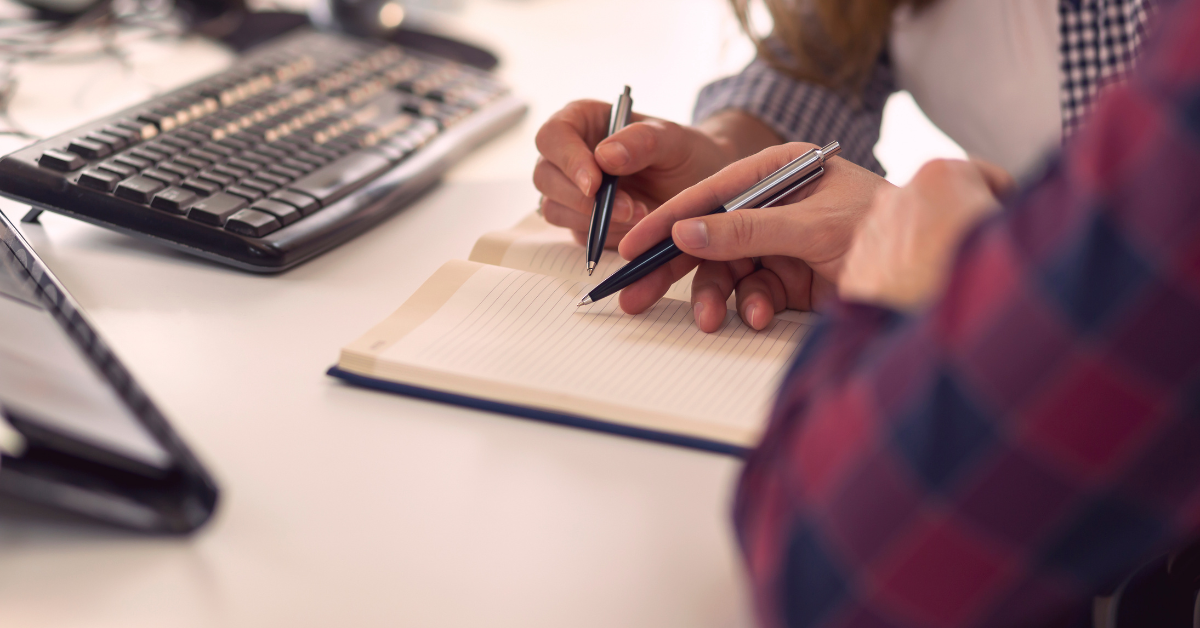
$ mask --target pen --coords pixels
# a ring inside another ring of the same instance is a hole
[[[597,265],[605,245],[615,197],[618,177],[605,173],[596,195],[590,227],[586,255],[587,272],[590,277]],[[612,107],[607,135],[611,136],[629,123],[632,107],[631,91],[629,86],[625,86],[624,91]]]
[[[840,153],[840,144],[835,141],[824,147],[810,150],[752,186],[729,202],[707,213],[709,215],[734,211],[745,208],[762,208],[771,206],[822,175],[826,159]],[[577,307],[596,302],[617,292],[640,279],[682,253],[670,236],[619,269],[598,285],[578,303]]]

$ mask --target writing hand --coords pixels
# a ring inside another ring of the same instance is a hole
[[[836,157],[825,163],[826,174],[786,199],[788,203],[765,209],[747,209],[709,216],[704,215],[816,145],[795,142],[770,148],[737,162],[674,197],[631,230],[619,247],[621,255],[629,260],[670,235],[684,254],[621,292],[620,306],[629,313],[641,312],[661,298],[670,286],[699,264],[691,294],[696,323],[703,331],[716,331],[725,319],[727,298],[736,291],[738,311],[743,321],[755,329],[762,329],[784,308],[807,310],[818,308],[825,299],[832,298],[855,232],[879,189],[893,186],[868,170]]]

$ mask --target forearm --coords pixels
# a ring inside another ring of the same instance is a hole
[[[773,129],[758,118],[740,110],[728,109],[717,113],[698,123],[695,127],[711,138],[720,148],[730,163],[755,154],[766,148],[785,142]]]

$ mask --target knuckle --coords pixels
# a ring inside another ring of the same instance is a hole
[[[730,214],[731,218],[730,222],[730,231],[732,243],[740,250],[747,248],[754,242],[755,234],[757,230],[754,219],[749,212],[738,211]]]

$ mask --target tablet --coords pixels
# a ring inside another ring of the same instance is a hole
[[[215,483],[154,405],[94,331],[75,302],[4,215],[0,214],[0,517],[11,504],[30,502],[131,528],[162,533],[186,533],[197,529],[211,517],[219,495]]]

